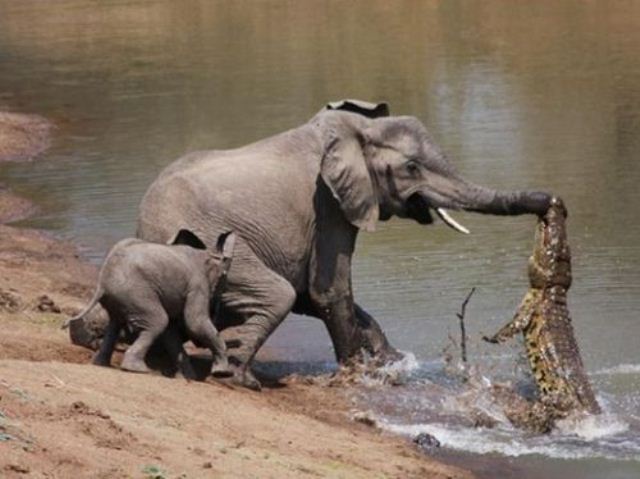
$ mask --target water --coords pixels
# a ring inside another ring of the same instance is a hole
[[[638,414],[638,384],[637,367],[626,365],[609,370],[594,371],[591,376],[604,412],[601,416],[564,419],[549,436],[536,436],[514,428],[505,417],[501,408],[489,395],[488,386],[504,376],[497,373],[496,363],[506,363],[507,357],[482,358],[482,365],[475,365],[469,382],[464,382],[446,369],[440,361],[406,362],[400,386],[393,388],[381,385],[378,380],[367,380],[353,394],[360,409],[372,411],[381,428],[411,438],[422,432],[433,434],[446,448],[475,454],[467,458],[475,471],[481,472],[479,456],[485,459],[488,455],[496,460],[485,477],[496,477],[496,467],[509,465],[510,471],[501,471],[500,477],[538,478],[543,477],[575,479],[613,477],[636,478],[640,472],[640,418]],[[481,411],[496,421],[495,427],[474,427],[473,412]],[[522,374],[509,375],[514,384],[522,386]],[[625,388],[615,388],[615,382],[627,384]]]
[[[607,412],[622,426],[600,437],[576,439],[575,431],[543,439],[521,438],[515,430],[484,434],[477,441],[468,427],[448,433],[445,445],[461,450],[511,456],[510,444],[518,442],[517,458],[509,460],[520,478],[543,466],[556,475],[572,469],[592,478],[640,476],[639,433],[640,356],[638,352],[640,279],[640,228],[637,209],[640,198],[640,2],[457,2],[278,2],[118,1],[62,0],[55,2],[0,0],[0,106],[46,115],[58,124],[54,145],[41,163],[0,166],[0,180],[44,205],[44,213],[27,224],[50,229],[81,244],[84,254],[97,263],[112,243],[133,233],[137,206],[145,190],[162,167],[185,152],[197,149],[234,147],[306,122],[326,101],[347,97],[389,101],[394,113],[415,115],[424,121],[467,178],[498,188],[544,188],[563,196],[570,210],[569,229],[575,280],[570,293],[570,304],[584,361]],[[416,355],[419,366],[409,383],[370,401],[397,428],[421,423],[411,415],[429,405],[418,401],[438,369],[448,334],[458,335],[455,313],[472,286],[478,289],[468,305],[469,355],[476,364],[499,364],[485,374],[507,377],[520,348],[482,345],[480,334],[492,332],[508,320],[526,288],[525,263],[531,247],[534,218],[504,218],[462,214],[457,217],[473,231],[467,238],[436,224],[427,228],[397,219],[381,225],[377,233],[360,235],[353,278],[358,300],[380,321],[393,344]],[[290,317],[269,342],[271,354],[302,368],[331,360],[330,340],[318,320]],[[488,446],[481,451],[470,446],[481,442]]]

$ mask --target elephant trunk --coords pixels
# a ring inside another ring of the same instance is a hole
[[[458,223],[447,213],[447,209],[460,210],[496,215],[512,215],[529,214],[544,215],[550,207],[552,196],[548,193],[536,191],[514,191],[508,192],[498,191],[469,182],[454,174],[444,175],[430,175],[429,180],[416,189],[409,191],[407,200],[408,210],[408,216],[423,224],[428,224],[433,222],[428,209],[433,209],[447,226],[467,235],[470,231]]]
[[[460,209],[486,214],[501,215],[509,215],[532,214],[541,215],[545,214],[551,203],[552,196],[546,192],[534,191],[514,191],[508,192],[498,191],[468,182],[464,180],[456,180],[457,184],[454,189],[456,193],[453,201],[458,204]]]
[[[548,209],[552,198],[550,194],[538,191],[527,191],[499,192],[484,188],[480,188],[474,192],[474,199],[466,209],[470,211],[474,211],[482,213],[498,215],[510,215],[531,214],[544,215]]]

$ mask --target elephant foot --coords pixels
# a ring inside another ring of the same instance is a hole
[[[120,368],[125,371],[137,373],[149,373],[150,370],[142,360],[136,359],[127,358],[125,354],[125,357],[122,362]]]
[[[262,387],[261,383],[257,380],[251,371],[246,370],[240,374],[234,373],[231,377],[227,379],[231,384],[243,387],[257,392],[261,391]]]
[[[402,360],[404,358],[404,354],[393,348],[390,347],[383,350],[380,350],[376,352],[374,357],[376,362],[380,367],[386,365]]]
[[[92,362],[92,364],[98,366],[106,367],[110,367],[111,365],[110,358],[106,358],[97,354],[93,357]]]
[[[261,383],[257,379],[246,365],[242,364],[238,365],[234,365],[230,364],[228,370],[232,374],[226,377],[217,376],[212,374],[215,379],[229,385],[243,387],[255,391],[261,391],[262,387]]]
[[[403,354],[397,351],[389,342],[381,328],[375,319],[359,305],[354,304],[354,309],[359,330],[359,334],[353,336],[356,342],[348,345],[350,351],[355,352],[355,356],[362,356],[363,349],[368,354],[376,359],[376,362],[380,365],[391,363],[402,359]],[[354,354],[344,353],[337,351],[339,358],[349,358],[354,356]]]
[[[179,362],[179,366],[176,375],[180,376],[187,380],[193,380],[197,379],[197,375],[194,369],[188,356],[185,354],[186,357],[181,358]]]
[[[228,362],[226,359],[222,360],[214,361],[214,362],[211,368],[210,373],[214,378],[227,378],[231,377],[235,375],[235,371],[230,367]]]
[[[262,388],[261,383],[257,380],[253,374],[249,372],[245,372],[245,373],[241,375],[235,374],[233,376],[225,378],[215,377],[216,380],[232,386],[238,386],[249,389],[253,391],[260,392]]]

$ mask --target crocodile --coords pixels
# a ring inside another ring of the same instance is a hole
[[[527,426],[528,420],[535,429],[545,432],[551,428],[557,419],[565,418],[574,412],[597,414],[601,411],[586,374],[575,337],[567,302],[567,293],[572,281],[570,248],[567,239],[566,226],[567,210],[562,199],[554,197],[546,213],[537,220],[533,252],[528,261],[528,272],[530,287],[512,319],[494,335],[482,338],[491,343],[501,343],[519,333],[523,333],[526,352],[538,393],[528,413],[529,419],[523,419],[527,414],[518,414],[518,424]]]

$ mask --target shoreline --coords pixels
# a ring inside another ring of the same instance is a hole
[[[11,223],[26,219],[38,213],[38,206],[27,198],[16,194],[9,188],[0,183],[0,224]]]
[[[51,142],[51,132],[53,125],[50,121],[38,115],[8,112],[0,110],[0,162],[19,161],[30,161],[47,150]]]
[[[1,224],[29,217],[38,210],[35,204],[0,188],[0,325],[4,332],[0,339],[0,476],[11,478],[28,474],[45,475],[52,471],[63,477],[140,477],[158,470],[173,478],[185,473],[188,477],[370,477],[473,478],[473,474],[457,465],[453,467],[422,453],[406,439],[378,431],[350,419],[351,403],[342,389],[277,379],[260,393],[224,386],[214,382],[188,382],[178,378],[169,379],[158,375],[138,375],[90,365],[91,351],[70,343],[67,332],[58,328],[67,317],[79,312],[93,294],[98,268],[81,259],[76,246],[47,232]],[[24,129],[12,144],[35,147],[11,158],[32,159],[46,149],[50,124],[46,128],[47,139],[42,143],[42,123],[36,122],[35,141],[24,140]],[[4,114],[0,112],[0,162],[7,135],[1,124]]]
[[[37,475],[53,470],[61,477],[145,477],[143,471],[150,466],[166,472],[166,477],[264,477],[334,477],[473,478],[472,474],[421,453],[403,438],[383,433],[348,419],[349,401],[339,388],[326,388],[286,381],[268,385],[260,394],[211,382],[188,382],[182,379],[122,372],[116,368],[100,368],[90,364],[91,351],[70,344],[53,313],[40,318],[33,314],[31,321],[15,315],[0,314],[0,324],[6,333],[0,340],[0,387],[1,405],[0,434],[7,438],[0,448],[0,476],[12,478],[24,471]]]

